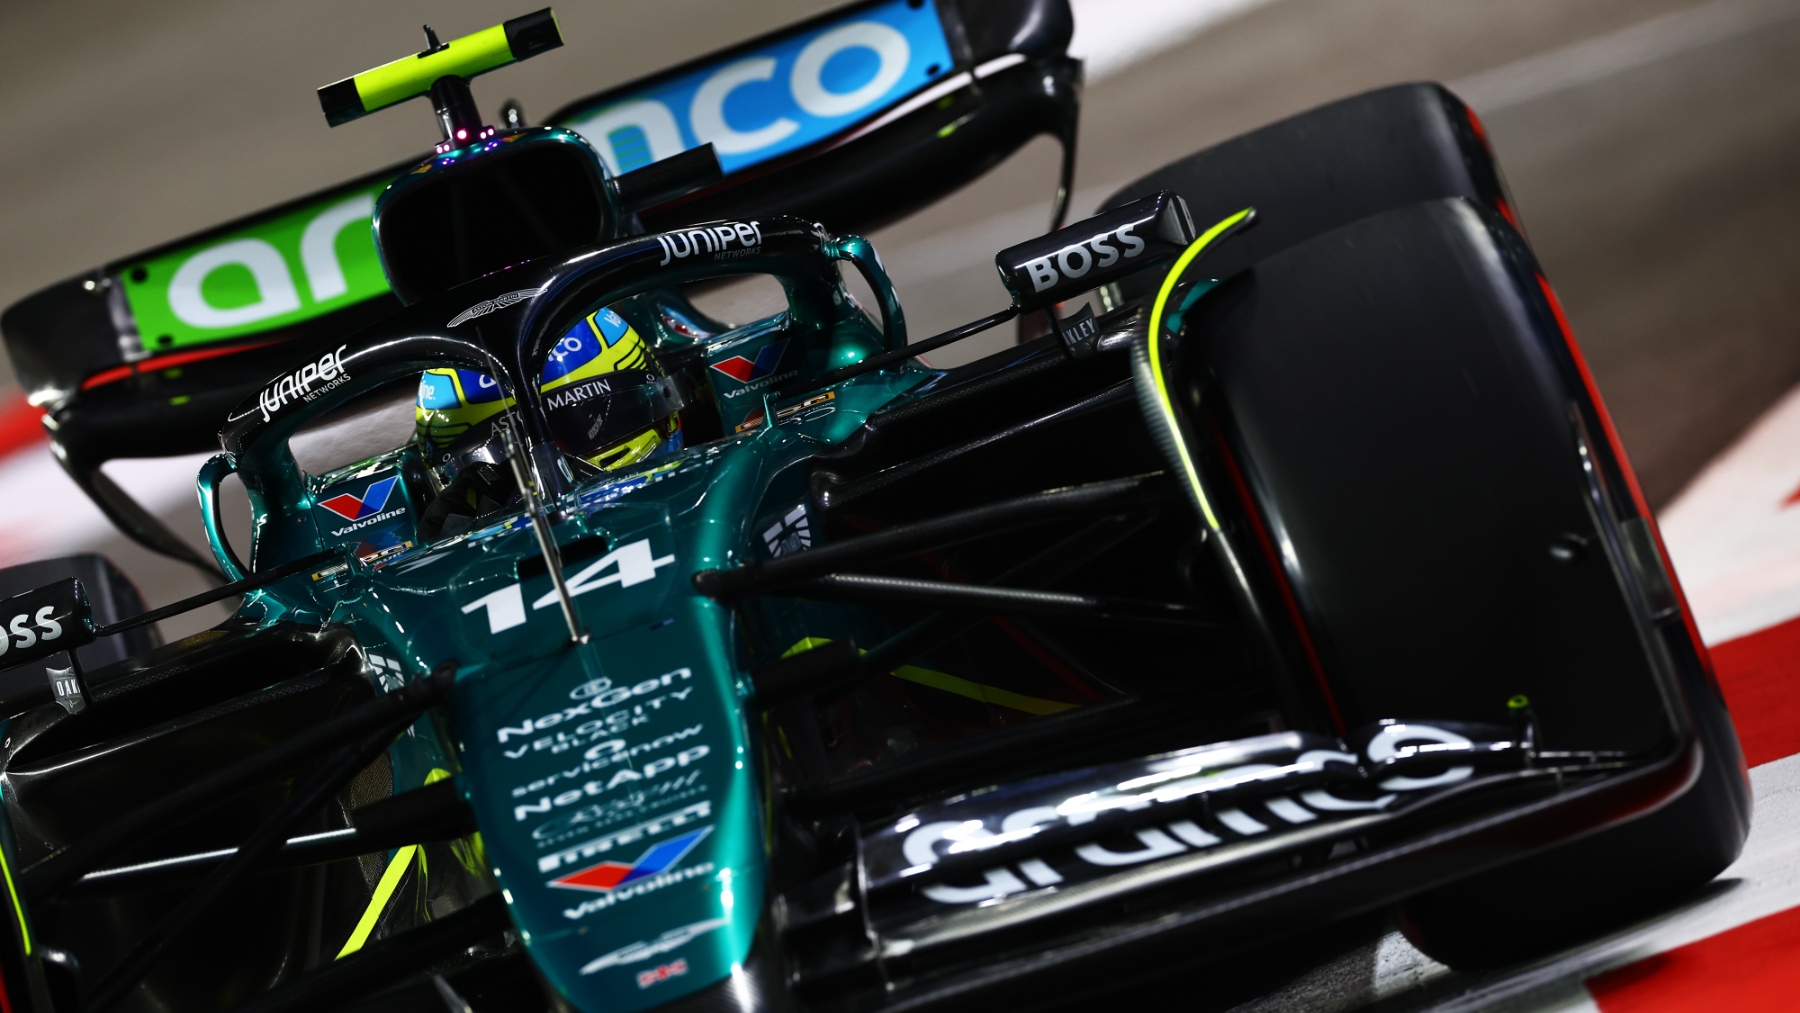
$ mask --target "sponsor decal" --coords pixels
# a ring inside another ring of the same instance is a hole
[[[739,355],[711,364],[711,368],[741,383],[752,384],[767,377],[777,369],[790,339],[782,339],[771,343],[759,350],[754,360]]]
[[[350,377],[343,369],[341,357],[347,345],[340,345],[333,351],[325,354],[316,362],[309,363],[292,373],[280,378],[259,392],[257,407],[251,411],[260,411],[264,422],[287,404],[297,400],[309,402],[324,393],[347,381]],[[249,412],[228,417],[229,423],[249,416]]]
[[[602,377],[566,387],[560,388],[546,395],[546,408],[553,410],[575,405],[592,398],[610,395],[612,391],[612,377]]]
[[[1083,354],[1091,351],[1098,335],[1097,324],[1091,306],[1083,305],[1078,311],[1059,321],[1059,326],[1062,338],[1066,345]]]
[[[566,919],[574,921],[611,908],[616,905],[679,883],[713,874],[716,868],[713,863],[708,862],[697,865],[685,867],[617,888],[613,891],[586,899],[573,907],[566,908],[561,912]]]
[[[384,181],[359,193],[334,195],[302,209],[257,223],[202,245],[179,248],[128,267],[119,273],[124,293],[145,345],[152,352],[168,351],[298,323],[390,291],[373,242],[371,216]]]
[[[52,641],[62,638],[65,632],[63,624],[53,616],[60,610],[56,604],[42,606],[33,613],[13,615],[0,629],[0,657],[12,648],[29,649],[42,642],[47,645]]]
[[[654,968],[638,972],[636,979],[640,990],[667,980],[672,977],[684,975],[688,972],[687,962],[681,957],[670,963],[659,965]],[[588,973],[584,967],[583,973]]]
[[[736,259],[753,254],[759,250],[762,243],[759,221],[746,222],[728,222],[660,234],[654,236],[664,252],[658,266],[665,266],[675,261],[702,253],[711,254],[715,260]]]
[[[604,693],[612,688],[612,682],[611,678],[602,677],[582,683],[570,691],[569,696],[570,700],[585,700]]]
[[[827,417],[835,412],[836,406],[829,403],[835,400],[835,392],[827,391],[813,396],[797,404],[780,409],[776,413],[777,424],[783,425],[808,423]],[[741,433],[759,426],[764,422],[764,413],[759,406],[744,421],[735,427],[735,432]]]
[[[518,759],[528,754],[544,752],[554,755],[592,746],[603,739],[623,734],[630,729],[647,724],[668,705],[672,710],[674,705],[686,701],[693,691],[690,687],[639,699],[628,709],[610,710],[572,727],[561,727],[510,748],[502,748],[507,759]]]
[[[381,512],[398,481],[398,476],[390,476],[371,483],[360,496],[349,493],[344,493],[319,502],[319,506],[347,520],[359,520]]]
[[[1035,292],[1042,292],[1068,279],[1080,279],[1095,267],[1108,268],[1122,259],[1134,259],[1146,249],[1145,241],[1133,233],[1140,223],[1133,223],[1065,247],[1056,253],[1025,262],[1024,268],[1028,273]]]
[[[532,836],[538,848],[554,847],[614,825],[645,817],[678,804],[692,805],[707,794],[707,787],[701,782],[699,770],[637,787],[572,811],[533,829]]]
[[[642,696],[673,685],[678,680],[692,680],[692,669],[683,667],[637,683],[630,687],[613,687],[609,678],[595,679],[577,686],[570,694],[573,705],[536,718],[526,720],[516,727],[508,725],[497,729],[497,741],[503,745],[513,739],[530,736],[535,733],[594,714],[596,708],[615,706],[637,696]]]
[[[726,919],[709,919],[665,931],[653,940],[636,942],[596,958],[581,968],[582,975],[591,974],[602,970],[641,962],[681,948],[697,938],[730,924]],[[676,961],[681,970],[667,970],[674,965],[664,965],[642,972],[638,976],[640,987],[647,987],[673,975],[686,974],[685,961]]]
[[[405,516],[407,512],[406,507],[402,506],[391,510],[362,519],[340,528],[332,529],[330,533],[335,537],[340,537],[375,526],[384,522]]]
[[[373,677],[381,689],[390,692],[401,688],[405,681],[405,668],[399,660],[371,653],[365,655],[366,662],[365,669],[368,674]]]
[[[548,874],[560,868],[605,854],[618,847],[629,845],[696,821],[710,818],[711,806],[709,801],[701,800],[669,813],[588,840],[538,859],[538,872]],[[584,826],[576,821],[581,814],[575,813],[561,818],[570,827]],[[548,824],[539,831],[553,827]]]
[[[453,328],[472,319],[481,317],[528,300],[537,295],[540,290],[535,288],[504,293],[469,307],[450,320],[446,326]]]
[[[804,503],[797,505],[778,521],[763,531],[762,536],[771,555],[776,557],[811,547],[810,527]]]
[[[777,424],[802,423],[813,421],[833,414],[837,408],[828,402],[835,400],[836,392],[828,391],[813,396],[797,404],[777,410],[776,415]]]
[[[910,0],[892,0],[857,12],[855,16],[772,41],[721,63],[668,77],[639,90],[616,96],[604,106],[573,116],[562,124],[584,135],[615,175],[711,142],[727,174],[801,148],[845,130],[953,71],[953,60],[934,6]]]
[[[546,775],[510,790],[511,797],[518,798],[545,791],[554,786],[629,760],[639,756],[662,751],[700,734],[703,728],[700,723],[655,738],[646,742],[628,745],[621,739],[614,738],[601,741],[587,749],[578,765]]]
[[[567,579],[567,591],[572,596],[578,596],[612,584],[627,587],[653,580],[658,568],[675,563],[674,555],[654,556],[647,538],[614,549]],[[460,610],[466,615],[485,608],[491,635],[527,623],[521,583],[512,583],[466,604]],[[533,601],[533,610],[549,608],[558,602],[557,592],[551,590]]]
[[[368,547],[372,550],[359,556],[360,560],[374,568],[378,568],[392,562],[397,557],[414,548],[414,543],[410,540],[405,540],[395,544],[380,548]]]
[[[515,822],[522,822],[533,816],[545,814],[628,784],[655,779],[669,772],[684,768],[710,754],[710,747],[704,743],[684,748],[676,754],[655,758],[641,767],[622,767],[606,778],[596,778],[583,783],[580,787],[566,790],[554,796],[542,795],[538,801],[515,804]]]
[[[1207,849],[1269,832],[1275,822],[1300,826],[1389,808],[1401,793],[1433,789],[1464,780],[1473,775],[1472,766],[1454,766],[1426,777],[1392,776],[1374,785],[1384,793],[1367,799],[1346,799],[1321,788],[1257,797],[1263,816],[1220,801],[1209,813],[1215,828],[1227,831],[1224,837],[1192,819],[1178,818],[1060,849],[1046,849],[962,878],[961,882],[932,884],[918,891],[924,898],[946,905],[979,904],[1036,888],[1055,886],[1072,877],[1091,878],[1106,871]],[[1358,756],[1337,749],[1312,749],[1285,763],[1255,762],[1217,768],[1202,763],[1144,776],[1128,793],[1080,793],[1058,805],[1033,804],[994,819],[904,820],[894,828],[903,832],[899,847],[908,867],[899,873],[902,878],[924,872],[939,863],[941,855],[985,850],[1027,841],[1050,826],[1087,826],[1109,810],[1183,804],[1213,792],[1322,772],[1328,763],[1355,769]],[[1372,763],[1381,763],[1411,749],[1402,743],[1421,741],[1454,748],[1471,746],[1471,739],[1455,732],[1427,725],[1394,723],[1382,727],[1362,749]]]
[[[553,879],[547,885],[557,888],[609,893],[618,888],[662,874],[675,866],[711,832],[712,826],[705,826],[653,845],[632,862],[603,861]]]
[[[340,575],[348,571],[349,567],[349,563],[340,563],[311,574],[311,579],[315,582]]]

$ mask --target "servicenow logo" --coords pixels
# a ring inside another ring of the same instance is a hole
[[[625,172],[711,141],[728,173],[822,140],[950,72],[952,60],[933,4],[896,0],[833,24],[821,26],[698,70],[678,74],[574,117],[564,124],[586,137],[613,173]]]

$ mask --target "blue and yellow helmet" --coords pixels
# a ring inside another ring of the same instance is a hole
[[[679,396],[637,332],[617,312],[605,307],[573,325],[551,350],[540,378],[551,429],[561,449],[601,469],[610,470],[634,464],[659,452],[680,447]],[[495,378],[468,369],[434,368],[422,374],[414,414],[418,434],[434,452],[443,451],[488,420],[513,406]]]

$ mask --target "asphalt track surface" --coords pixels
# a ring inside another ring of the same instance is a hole
[[[1747,701],[1778,701],[1769,660],[1800,641],[1782,622],[1800,613],[1800,527],[1768,490],[1800,480],[1800,408],[1784,398],[1800,374],[1800,0],[1278,0],[1217,3],[1218,21],[1192,18],[1193,0],[1078,0],[1094,56],[1085,106],[1075,214],[1129,180],[1208,144],[1337,97],[1403,80],[1445,81],[1482,114],[1535,249],[1555,285],[1650,498],[1665,514],[1677,563],[1689,583],[1731,694],[1734,664]],[[311,89],[414,47],[421,20],[456,35],[520,12],[490,3],[312,3],[290,6],[171,0],[152,5],[12,1],[0,7],[0,37],[10,40],[0,88],[0,304],[115,257],[420,153],[436,138],[424,109],[397,109],[332,132],[323,126]],[[1671,972],[1749,980],[1714,951],[1779,947],[1796,929],[1754,921],[1755,939],[1714,933],[1800,903],[1793,861],[1800,813],[1800,740],[1775,730],[1755,772],[1759,820],[1746,861],[1688,909],[1574,954],[1499,976],[1462,976],[1427,962],[1378,921],[1359,924],[1232,975],[1200,973],[1185,1005],[1262,1009],[1594,1009],[1678,1008],[1643,1003],[1632,960],[1678,945]],[[476,85],[484,109],[515,95],[530,114],[830,7],[796,0],[670,0],[657,4],[559,4],[568,47]],[[1053,146],[1044,141],[939,205],[874,237],[895,275],[915,335],[927,335],[1005,304],[990,264],[994,250],[1041,232],[1054,175]],[[157,604],[201,590],[200,578],[91,527],[58,542],[16,523],[0,537],[8,561],[85,548],[113,556]],[[70,511],[40,448],[0,464],[7,519]],[[960,362],[1009,339],[997,333],[940,353],[933,362]],[[170,637],[206,626],[222,611],[164,624]],[[1771,545],[1793,546],[1791,568],[1771,565]],[[192,506],[169,508],[199,541]],[[1187,17],[1192,35],[1153,28]],[[1761,428],[1720,456],[1770,406]]]

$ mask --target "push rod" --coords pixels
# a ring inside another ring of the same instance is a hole
[[[1015,498],[794,553],[729,569],[705,569],[693,574],[693,584],[702,595],[719,600],[731,600],[839,572],[848,568],[905,556],[916,552],[971,541],[1013,528],[1081,516],[1163,506],[1173,498],[1161,471]]]
[[[977,610],[1050,616],[1114,623],[1195,626],[1198,612],[1190,606],[1174,603],[1067,592],[860,574],[832,574],[793,586],[786,593],[795,597],[834,601],[884,602],[923,605],[941,609]]]
[[[251,575],[244,578],[112,624],[96,627],[93,634],[97,637],[112,635],[154,623],[186,612],[196,608],[267,586],[287,577],[339,559],[343,555],[340,549],[331,549],[310,555]]]
[[[64,890],[121,850],[141,842],[166,825],[232,798],[236,793],[300,760],[316,757],[342,743],[401,719],[414,717],[444,702],[454,681],[455,663],[446,661],[432,675],[331,718],[221,770],[140,806],[101,828],[62,847],[20,872],[19,888],[28,900],[39,900]]]
[[[292,837],[282,843],[263,865],[267,870],[284,869],[386,852],[407,845],[461,838],[477,831],[473,813],[461,796],[454,781],[447,780],[402,793],[351,812],[352,827]],[[213,870],[240,851],[235,846],[160,858],[85,873],[66,895],[99,896],[158,888],[173,882],[188,881]]]

